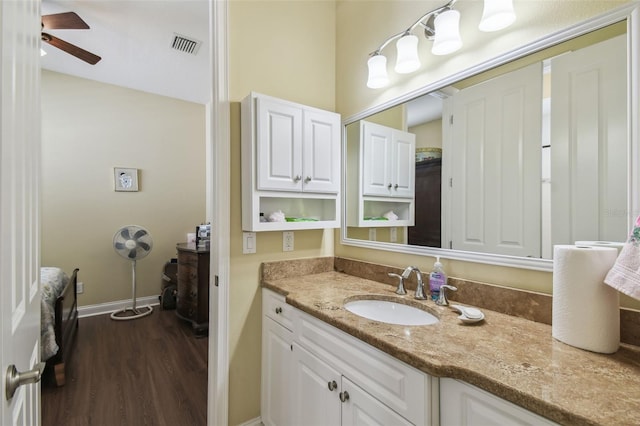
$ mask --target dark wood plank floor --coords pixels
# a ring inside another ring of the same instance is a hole
[[[174,310],[161,310],[156,306],[152,314],[140,319],[125,321],[113,321],[108,315],[80,318],[74,353],[66,368],[67,378],[65,386],[55,388],[46,375],[43,379],[42,390],[42,426],[137,425],[187,425],[206,426],[207,398],[207,357],[208,337],[196,338],[189,324],[177,318]]]

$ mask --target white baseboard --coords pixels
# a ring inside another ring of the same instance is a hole
[[[130,298],[129,300],[117,301],[93,305],[82,306],[78,307],[78,314],[79,318],[107,314],[132,306],[132,302]],[[148,305],[154,306],[159,304],[159,300],[158,296],[159,295],[136,298],[136,306],[142,307]]]
[[[262,426],[261,417],[257,417],[241,424],[238,426]]]

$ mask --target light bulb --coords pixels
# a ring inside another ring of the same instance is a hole
[[[516,17],[513,7],[513,0],[484,0],[484,5],[482,18],[479,26],[479,30],[486,32],[498,31],[507,27],[515,21]]]
[[[389,84],[389,80],[386,68],[387,60],[385,56],[377,54],[368,59],[368,74],[367,87],[375,89],[384,87]]]
[[[411,34],[407,34],[398,39],[396,44],[397,50],[397,59],[395,67],[395,72],[402,74],[410,73],[418,69],[421,65],[419,60],[417,47],[418,45],[418,37]]]
[[[461,48],[462,42],[459,32],[460,13],[455,10],[448,10],[437,15],[434,21],[434,25],[435,37],[432,52],[435,55],[444,55],[452,53]]]

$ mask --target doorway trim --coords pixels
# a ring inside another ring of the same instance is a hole
[[[230,213],[228,208],[230,201],[230,119],[228,83],[228,0],[209,0],[209,24],[211,41],[210,60],[210,68],[212,72],[211,100],[206,109],[206,132],[207,172],[206,193],[207,217],[212,225],[211,263],[210,268],[212,272],[210,286],[209,318],[213,319],[210,331],[208,359],[208,390],[207,425],[228,425],[229,353],[229,314],[230,226]]]

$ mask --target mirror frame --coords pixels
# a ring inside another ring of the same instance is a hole
[[[640,4],[632,2],[580,23],[553,33],[541,39],[514,49],[501,56],[478,64],[434,82],[379,105],[372,107],[343,120],[342,127],[343,148],[342,157],[342,196],[346,197],[346,126],[370,116],[418,97],[446,87],[460,80],[465,79],[477,74],[598,29],[626,20],[627,62],[627,78],[628,90],[627,107],[629,187],[629,194],[637,194],[640,189],[640,157],[638,152],[640,144],[640,41]],[[466,251],[362,240],[347,237],[346,210],[347,202],[342,202],[341,245],[388,251],[412,255],[437,256],[447,259],[551,272],[553,268],[553,261],[549,259],[530,258]],[[635,213],[628,216],[629,228],[635,219],[634,214],[640,213],[640,195],[628,199],[627,211]]]

